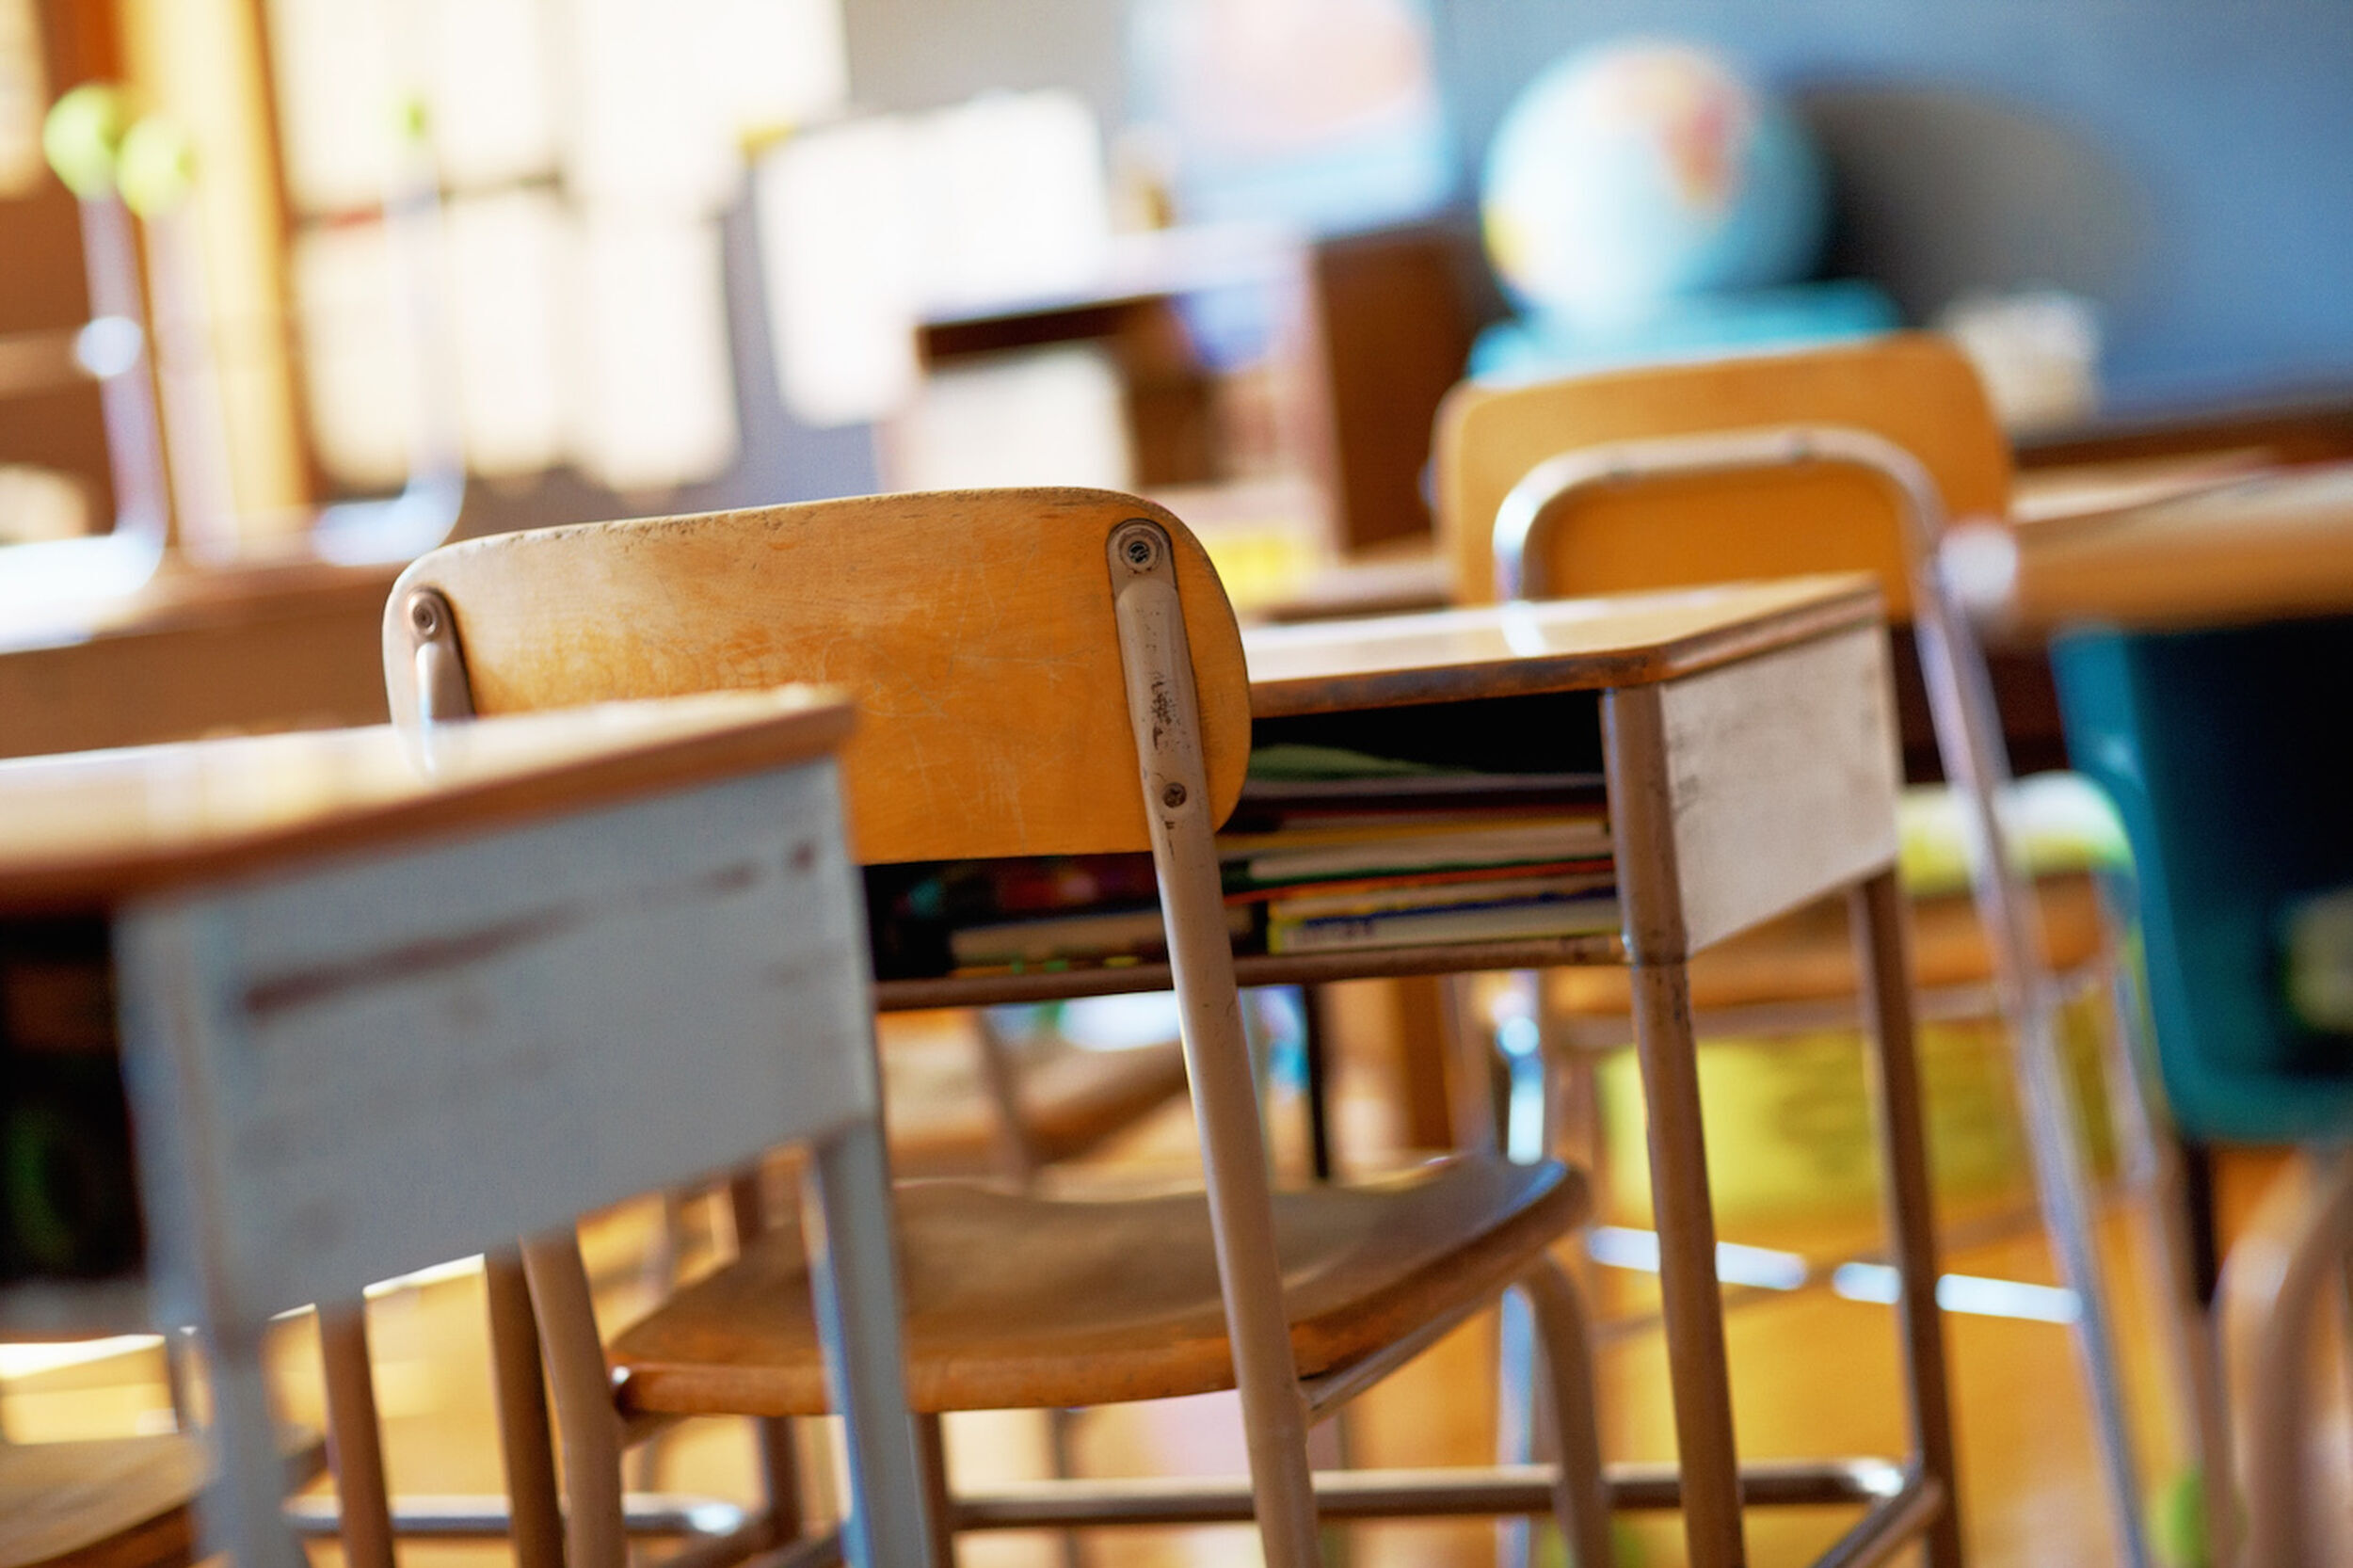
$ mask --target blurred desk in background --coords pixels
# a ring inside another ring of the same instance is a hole
[[[1964,536],[1955,541],[1973,601],[2000,630],[2048,634],[2088,622],[2134,631],[2206,628],[2353,613],[2353,463],[2338,463],[2223,479],[2144,504],[2023,521],[2007,542]]]
[[[79,606],[31,624],[0,625],[0,756],[20,756],[189,739],[215,733],[356,726],[385,721],[379,622],[397,566],[350,568],[306,562],[221,569],[167,568],[145,590],[126,600]]]

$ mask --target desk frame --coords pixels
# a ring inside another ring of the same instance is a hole
[[[1682,1508],[1691,1562],[1720,1568],[1745,1562],[1742,1506],[1866,1504],[1868,1511],[1822,1560],[1843,1566],[1882,1561],[1909,1540],[1924,1539],[1936,1568],[1961,1562],[1955,1473],[1908,951],[1908,913],[1895,878],[1895,802],[1900,776],[1882,622],[1849,603],[1780,647],[1733,646],[1692,668],[1603,688],[1599,707],[1625,925],[1621,936],[1240,959],[1236,978],[1249,985],[1581,963],[1627,963],[1632,967],[1681,1472],[1620,1466],[1609,1477],[1614,1508]],[[1871,1034],[1874,1105],[1894,1266],[1911,1451],[1903,1466],[1854,1460],[1740,1466],[1736,1444],[1687,971],[1690,954],[1759,921],[1839,888],[1849,889]],[[1113,1499],[1096,1482],[1050,1481],[953,1497],[957,1529],[1248,1519],[1247,1486],[1176,1481]],[[1540,1512],[1549,1509],[1551,1466],[1511,1465],[1433,1473],[1339,1472],[1315,1478],[1318,1504],[1332,1517]],[[884,1011],[1162,988],[1165,965],[1068,973],[882,982],[876,992]],[[1253,687],[1261,717],[1442,700],[1447,693],[1419,674],[1399,676],[1388,702],[1378,679],[1337,682],[1327,693]],[[1396,1363],[1386,1357],[1316,1402],[1323,1415]],[[1450,1323],[1399,1348],[1398,1358],[1419,1352]],[[1590,671],[1550,689],[1593,689]],[[1547,689],[1525,668],[1517,691]]]
[[[781,1140],[812,1145],[808,1204],[824,1220],[813,1269],[835,1403],[849,1416],[852,1484],[862,1504],[843,1533],[853,1561],[917,1561],[926,1528],[903,1377],[859,892],[846,856],[835,764],[824,757],[476,830],[212,875],[130,894],[112,904],[124,1048],[151,1240],[150,1282],[159,1320],[195,1322],[211,1358],[218,1476],[203,1517],[210,1543],[253,1568],[291,1568],[301,1560],[283,1518],[283,1473],[262,1375],[263,1337],[275,1312],[317,1301],[324,1337],[357,1354],[360,1386],[336,1389],[339,1479],[354,1562],[392,1560],[356,1304],[371,1280],[570,1225],[578,1213],[751,1159]],[[337,1126],[328,1108],[366,1099]]]

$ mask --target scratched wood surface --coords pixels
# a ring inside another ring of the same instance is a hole
[[[1937,480],[1950,516],[2001,518],[2008,512],[2010,467],[2007,444],[1969,365],[1949,343],[1926,333],[1904,333],[1824,349],[1619,371],[1516,387],[1458,386],[1440,409],[1435,440],[1439,532],[1458,602],[1481,603],[1495,599],[1492,526],[1506,493],[1539,462],[1569,450],[1628,440],[1793,424],[1832,424],[1874,432],[1913,452]],[[1593,594],[1836,570],[1869,570],[1879,578],[1893,616],[1902,619],[1910,601],[1907,575],[1891,501],[1874,482],[1853,472],[1817,464],[1775,474],[1745,474],[1625,486],[1578,501],[1550,532],[1551,554],[1543,577],[1560,593]]]
[[[1245,636],[1252,709],[1261,718],[1412,704],[1649,684],[1751,657],[1844,629],[1877,624],[1881,598],[1868,579],[1848,574],[1586,600],[1492,605],[1405,616],[1252,629]]]
[[[1096,1405],[1229,1389],[1235,1381],[1205,1198],[1197,1192],[1096,1203],[1020,1197],[958,1182],[904,1186],[896,1206],[905,1295],[910,1401],[924,1410]],[[1273,1204],[1294,1351],[1303,1377],[1341,1368],[1449,1311],[1494,1294],[1545,1241],[1580,1219],[1588,1198],[1582,1176],[1557,1164],[1521,1165],[1472,1155],[1383,1180],[1278,1192]],[[799,1236],[791,1228],[773,1234],[737,1262],[680,1292],[613,1342],[624,1406],[643,1412],[818,1414],[826,1408]]]
[[[451,603],[477,713],[496,714],[603,699],[808,680],[844,688],[859,709],[859,728],[843,754],[857,853],[863,861],[1142,850],[1148,847],[1113,621],[1106,540],[1128,518],[1158,520],[1173,542],[1202,717],[1214,821],[1229,811],[1246,766],[1249,717],[1238,629],[1209,558],[1178,520],[1155,504],[1114,492],[1062,488],[868,497],[765,509],[556,528],[472,541],[430,552],[405,573],[387,611],[386,668],[395,719],[414,712],[413,679],[402,602],[418,586],[439,587]]]
[[[205,1317],[234,1325],[314,1300],[356,1299],[369,1282],[568,1224],[581,1212],[732,1167],[778,1144],[831,1132],[877,1109],[860,899],[841,838],[836,771],[826,759],[444,842],[129,904],[117,921],[128,1078],[150,1221],[158,1311],[169,1321],[195,1318],[194,1282],[211,1281]]]
[[[832,751],[854,722],[837,694],[806,689],[622,705],[475,726],[424,745],[388,727],[235,738],[0,761],[0,907],[105,904],[144,889],[257,872],[301,858],[454,834],[794,762]]]
[[[1896,803],[1901,781],[1885,635],[1874,624],[1611,699],[1656,697],[1663,728],[1665,767],[1638,785],[1613,766],[1612,807],[1624,827],[1638,816],[1670,825],[1671,840],[1652,849],[1678,888],[1679,929],[1648,929],[1641,898],[1629,886],[1627,936],[1638,958],[1680,958],[1894,863],[1897,850]],[[1657,790],[1661,797],[1641,809],[1623,792],[1635,787]],[[1633,852],[1630,830],[1619,844],[1622,867]]]

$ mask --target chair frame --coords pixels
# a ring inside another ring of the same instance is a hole
[[[1531,1302],[1545,1351],[1547,1414],[1559,1460],[1552,1465],[1313,1475],[1307,1430],[1492,1302],[1479,1299],[1353,1364],[1304,1380],[1294,1365],[1273,1232],[1268,1160],[1218,872],[1216,817],[1173,537],[1160,519],[1138,514],[1108,530],[1105,567],[1149,841],[1159,880],[1190,1086],[1202,1143],[1206,1193],[1249,1457],[1249,1494],[1217,1482],[1050,1481],[992,1496],[957,1497],[948,1490],[934,1422],[918,1422],[931,1500],[931,1561],[946,1568],[956,1529],[1257,1519],[1267,1560],[1276,1568],[1311,1568],[1320,1561],[1319,1502],[1344,1518],[1549,1511],[1558,1518],[1580,1563],[1608,1563],[1613,1490],[1649,1506],[1674,1506],[1681,1491],[1671,1477],[1604,1479],[1586,1313],[1568,1272],[1543,1252],[1513,1282]],[[628,1555],[618,1480],[625,1430],[616,1416],[576,1244],[568,1237],[527,1240],[521,1251],[571,1491],[559,1558],[545,1523],[556,1508],[552,1477],[535,1462],[508,1470],[522,1568],[624,1568]],[[474,705],[450,605],[436,588],[405,582],[388,611],[388,662],[404,661],[408,680],[392,681],[396,721],[423,730],[470,716]],[[689,1546],[670,1568],[704,1568],[782,1544],[789,1562],[831,1560],[838,1544],[823,1536],[795,1544],[785,1539],[800,1526],[788,1445],[767,1440],[769,1515],[732,1535]],[[1786,1480],[1790,1501],[1887,1501],[1904,1489],[1883,1467],[1812,1467]],[[505,1410],[509,1390],[528,1400],[536,1369],[503,1366],[501,1427],[514,1444],[531,1440],[531,1412]],[[509,1300],[493,1353],[510,1364],[527,1341]],[[344,1503],[381,1507],[361,1477]],[[737,1183],[739,1224],[756,1228],[757,1218]]]
[[[1943,765],[1966,803],[1962,818],[1974,904],[1989,937],[1996,1011],[2011,1026],[2038,1194],[2066,1283],[2078,1299],[2074,1336],[2091,1402],[2104,1475],[2126,1562],[2145,1568],[2152,1560],[2141,1512],[2138,1476],[2094,1226],[2089,1159],[2076,1124],[2057,1017],[2063,992],[2045,964],[2036,896],[2011,858],[1998,801],[2012,778],[1981,643],[1939,551],[1947,525],[1943,497],[1934,476],[1913,452],[1874,432],[1842,424],[1796,423],[1600,443],[1564,451],[1533,465],[1504,496],[1493,523],[1495,590],[1504,600],[1545,597],[1545,531],[1577,499],[1621,485],[1829,465],[1860,472],[1891,495],[1911,582],[1914,632]],[[2166,1315],[2202,1458],[2211,1518],[2228,1518],[2225,1425],[2211,1351],[2191,1306],[2185,1240],[2161,1221],[2156,1229],[2170,1308]],[[2181,1215],[2179,1153],[2127,1062],[2121,1093],[2134,1131],[2145,1132],[2151,1181],[2168,1215]],[[2119,1026],[2138,1032],[2129,1005],[2118,1006]]]

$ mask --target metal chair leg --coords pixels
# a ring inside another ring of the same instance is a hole
[[[2122,1560],[2130,1568],[2149,1568],[2153,1562],[2142,1515],[2138,1475],[2094,1225],[2088,1166],[2058,1034],[2052,988],[2043,968],[2038,908],[2011,861],[1999,805],[2009,776],[1982,650],[1940,576],[1930,570],[1919,586],[1917,632],[1923,668],[1945,765],[1964,799],[1976,902],[1989,938],[2002,1014],[2010,1029],[2037,1187],[2063,1279],[2077,1297],[2076,1336]]]
[[[325,1385],[330,1455],[341,1509],[343,1551],[351,1568],[393,1568],[392,1528],[377,1412],[374,1396],[363,1301],[320,1304],[317,1315]]]
[[[1543,1347],[1545,1372],[1541,1398],[1559,1468],[1554,1498],[1556,1515],[1575,1568],[1611,1568],[1609,1493],[1603,1470],[1589,1315],[1573,1280],[1557,1260],[1547,1256],[1523,1277],[1519,1285]]]
[[[2247,1542],[2240,1568],[2297,1568],[2318,1561],[2309,1532],[2303,1443],[2308,1428],[2305,1360],[2312,1335],[2353,1243],[2353,1151],[2335,1151],[2286,1238],[2259,1233],[2239,1242],[2224,1271],[2231,1317],[2251,1322],[2256,1355],[2243,1392]]]

